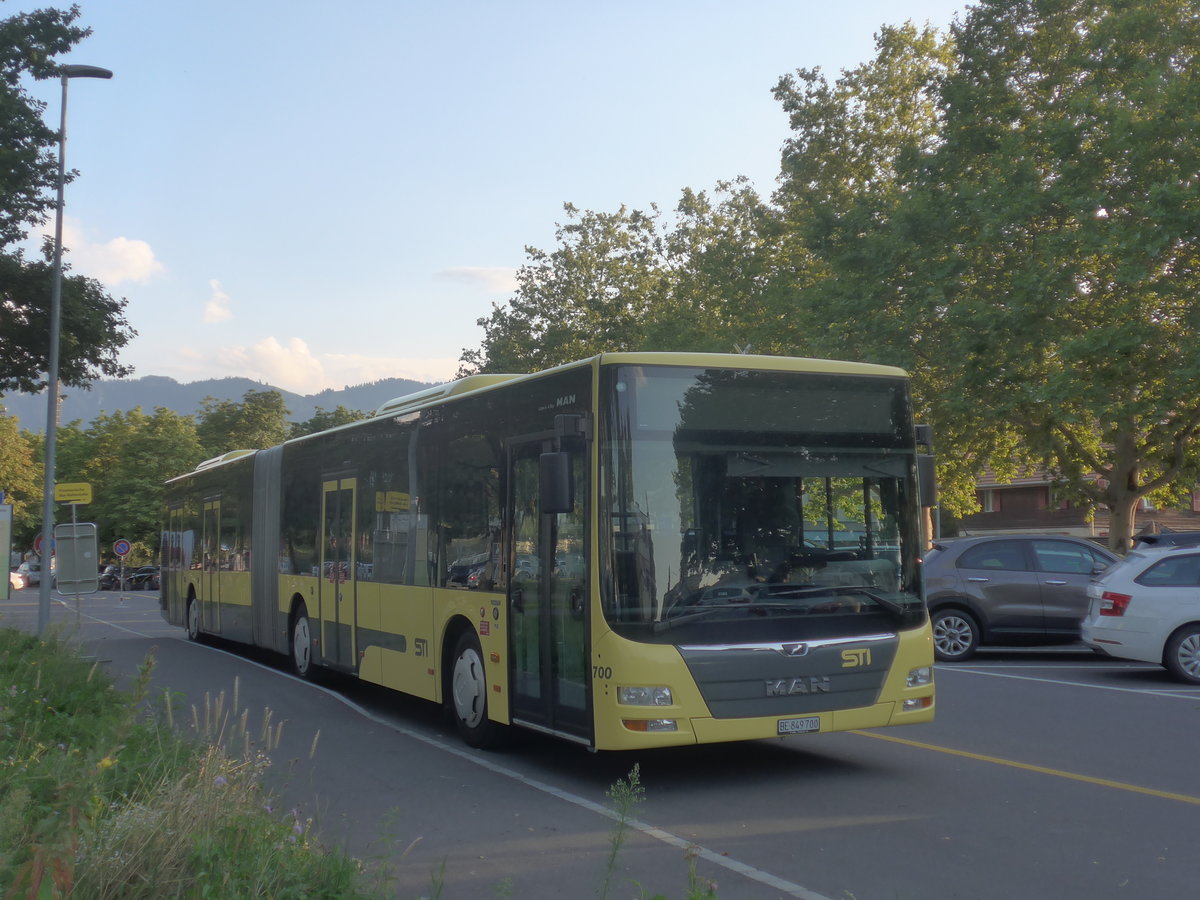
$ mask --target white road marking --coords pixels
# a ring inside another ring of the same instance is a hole
[[[940,675],[951,672],[959,672],[990,677],[1027,681],[1116,692],[1129,693],[1177,699],[1185,699],[1194,701],[1200,697],[1199,689],[1193,688],[1161,689],[1139,689],[1109,685],[1091,684],[1084,682],[1050,678],[1042,678],[1020,675],[973,666],[954,666],[952,667],[937,667],[936,672]],[[1142,667],[1135,666],[1123,667],[1109,667],[1109,668],[1142,670]],[[1146,669],[1160,668],[1147,664]],[[1080,667],[1093,671],[1095,667]],[[1006,669],[1016,667],[1002,667]]]
[[[479,752],[453,745],[380,717],[330,688],[304,681],[291,674],[215,647],[205,647],[214,652],[223,653],[250,665],[303,684],[307,687],[323,692],[370,721],[472,763],[500,776],[505,777],[594,813],[616,821],[619,817],[615,811],[588,799],[498,764]],[[713,851],[672,833],[636,819],[628,819],[627,825],[651,838],[695,855],[704,860],[790,896],[807,900],[832,900],[826,896],[725,855]]]

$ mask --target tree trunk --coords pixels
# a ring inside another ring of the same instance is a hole
[[[1136,516],[1137,506],[1141,495],[1122,491],[1108,506],[1110,513],[1110,520],[1108,542],[1109,548],[1117,553],[1124,554],[1131,545]]]

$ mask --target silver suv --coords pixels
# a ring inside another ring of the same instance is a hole
[[[1081,623],[1088,610],[1087,588],[1092,576],[1103,571],[1118,558],[1092,541],[1057,535],[1002,535],[935,542],[924,562],[925,593],[932,624],[936,659],[955,662],[969,658],[981,644],[1062,643],[1079,640]]]

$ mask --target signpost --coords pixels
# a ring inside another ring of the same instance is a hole
[[[0,552],[3,552],[8,567],[11,567],[12,558],[11,551],[11,541],[13,514],[13,505],[0,503]],[[3,586],[0,589],[0,598],[8,600],[11,585],[9,580],[6,576]]]
[[[55,485],[54,497],[56,502],[72,504],[91,504],[93,497],[91,483],[62,483]]]

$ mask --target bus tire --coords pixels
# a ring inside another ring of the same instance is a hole
[[[289,654],[291,668],[294,674],[303,679],[310,680],[314,678],[316,668],[313,658],[313,645],[310,621],[305,604],[301,602],[294,611],[289,632]]]
[[[468,745],[478,748],[495,747],[499,740],[502,727],[488,718],[488,687],[482,652],[478,640],[472,631],[463,630],[456,641],[452,658],[450,680],[450,708],[459,734]]]
[[[194,595],[189,595],[187,602],[186,612],[185,616],[187,636],[189,641],[195,642],[199,642],[201,634],[200,627],[200,605],[197,599]]]

